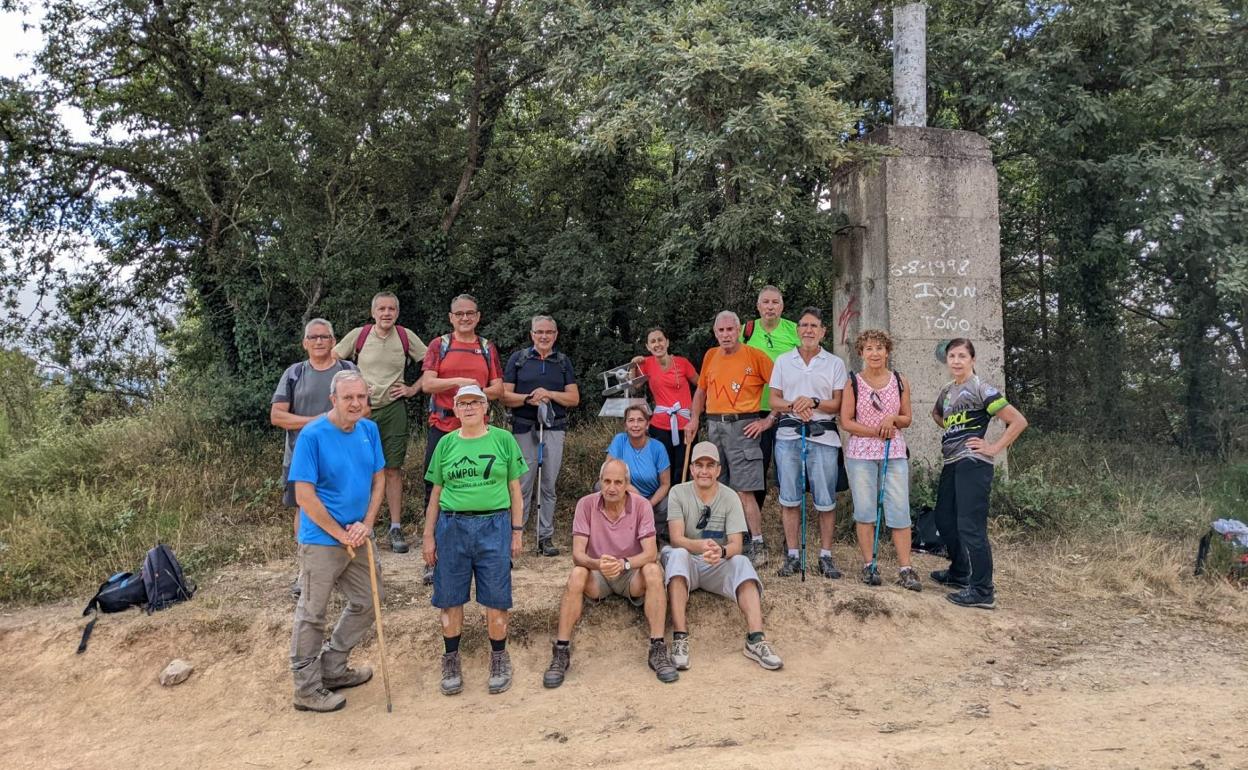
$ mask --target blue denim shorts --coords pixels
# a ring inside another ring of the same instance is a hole
[[[835,510],[839,447],[823,445],[807,440],[806,479],[814,499],[814,506],[817,511],[825,512]],[[801,439],[776,439],[774,453],[779,484],[779,500],[781,505],[787,507],[799,507],[805,492],[799,488],[801,481]]]
[[[471,582],[476,582],[476,600],[480,605],[497,610],[506,610],[512,607],[510,511],[502,510],[492,514],[469,516],[441,511],[435,527],[436,560],[434,572],[433,606],[442,609],[464,605],[469,601]]]
[[[877,514],[878,478],[881,471],[882,460],[871,460],[846,458],[846,469],[854,505],[854,520],[859,523],[875,523]],[[884,510],[886,526],[893,529],[907,528],[911,526],[909,499],[909,485],[908,462],[905,458],[893,458],[888,461],[887,474],[885,481]]]

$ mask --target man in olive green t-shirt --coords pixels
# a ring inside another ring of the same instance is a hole
[[[426,353],[426,346],[416,334],[396,324],[400,306],[395,294],[382,291],[373,297],[370,310],[375,323],[351,330],[332,350],[339,360],[355,360],[369,388],[371,419],[378,425],[385,461],[385,494],[391,521],[389,536],[392,551],[405,554],[409,549],[401,530],[402,504],[402,466],[405,458],[409,435],[406,400],[420,392],[419,381],[408,386],[404,381],[405,364],[409,358],[419,365]],[[359,345],[360,335],[366,335],[363,344]]]

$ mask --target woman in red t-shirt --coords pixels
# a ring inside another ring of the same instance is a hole
[[[698,372],[688,359],[668,353],[669,341],[662,329],[656,327],[647,331],[646,348],[652,354],[648,357],[636,356],[631,362],[635,369],[648,377],[647,384],[655,403],[655,410],[647,433],[664,445],[669,456],[673,484],[684,480],[684,449],[681,431],[688,424],[692,398],[691,386],[697,388]]]

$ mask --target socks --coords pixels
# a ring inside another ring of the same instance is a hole
[[[799,549],[793,548],[789,548],[787,551],[788,557],[793,558],[797,558],[799,555]]]
[[[663,637],[659,637],[657,638],[651,638],[650,641],[652,645],[658,643],[664,643],[664,640],[665,641]]]
[[[827,549],[820,549],[820,557],[831,557],[831,551]]]
[[[556,640],[555,647],[564,648],[570,648],[570,640]]]
[[[401,524],[391,523],[390,528],[390,530],[394,530],[401,529]]]
[[[683,632],[673,631],[673,639],[674,641],[678,639],[687,638],[689,633]]]
[[[747,634],[747,643],[754,644],[759,642],[764,639],[764,632],[753,632]]]
[[[763,536],[761,534],[757,534],[752,536],[752,542],[756,543],[760,543],[764,542]]]
[[[453,637],[444,637],[444,648],[446,653],[454,653],[458,652],[460,643],[461,636],[458,635]]]
[[[500,640],[490,639],[491,652],[500,652],[504,650],[506,645],[506,638]]]

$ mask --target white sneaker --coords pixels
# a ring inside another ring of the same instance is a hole
[[[769,670],[776,670],[782,668],[783,662],[779,655],[775,653],[768,641],[764,639],[754,643],[746,642],[744,650],[744,656],[755,661],[763,668]]]
[[[689,641],[687,636],[683,638],[674,638],[672,644],[670,656],[673,663],[678,670],[688,670],[690,666]]]

